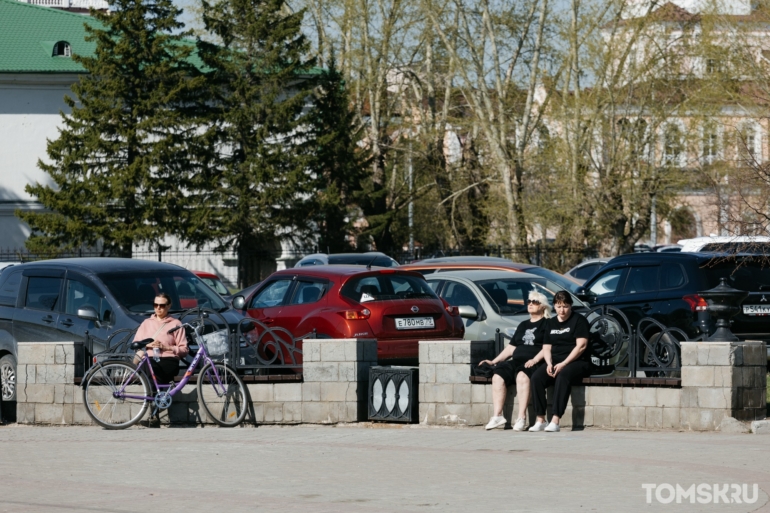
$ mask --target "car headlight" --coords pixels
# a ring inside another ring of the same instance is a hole
[[[503,333],[509,338],[513,338],[514,334],[515,334],[516,328],[512,327],[507,327],[509,328],[504,328]]]

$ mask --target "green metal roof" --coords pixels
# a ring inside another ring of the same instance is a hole
[[[84,26],[85,22],[98,27],[101,23],[87,15],[72,13],[48,7],[43,7],[23,3],[17,0],[0,0],[0,73],[86,73],[85,69],[69,57],[53,56],[54,45],[62,40],[70,44],[72,53],[83,55],[93,55],[96,48],[95,42],[85,42],[86,32]],[[195,50],[189,59],[190,63],[202,69],[203,65]],[[321,73],[324,69],[316,67],[305,71],[304,75],[313,75]],[[195,41],[187,39],[183,44],[194,46]]]
[[[85,41],[84,23],[97,25],[99,22],[89,16],[71,13],[48,7],[43,7],[22,3],[17,0],[0,0],[0,73],[85,73],[84,68],[69,57],[53,56],[53,47],[58,41],[68,42],[73,53],[91,55],[95,49],[95,43]]]

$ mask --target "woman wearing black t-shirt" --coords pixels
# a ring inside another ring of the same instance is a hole
[[[530,394],[530,379],[534,371],[542,364],[543,358],[542,349],[545,321],[551,316],[551,310],[546,296],[540,292],[530,291],[527,303],[527,310],[530,316],[530,320],[522,321],[518,326],[509,344],[493,361],[485,360],[478,365],[485,363],[495,366],[492,383],[494,415],[486,426],[487,430],[504,426],[507,422],[502,413],[508,387],[515,382],[519,401],[519,410],[518,417],[513,426],[514,431],[522,431],[526,426],[526,412]]]
[[[585,317],[572,311],[573,300],[570,294],[561,290],[554,295],[554,308],[557,315],[548,321],[543,340],[543,354],[546,364],[538,369],[531,378],[533,401],[537,422],[528,430],[555,432],[560,430],[560,418],[564,415],[571,391],[571,386],[579,382],[591,372],[590,353],[586,351],[589,333],[589,324]],[[546,425],[546,388],[554,384],[553,415],[551,422]]]

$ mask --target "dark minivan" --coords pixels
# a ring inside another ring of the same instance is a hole
[[[4,269],[0,275],[0,373],[4,401],[15,401],[16,385],[16,346],[17,342],[84,341],[86,330],[92,336],[94,353],[105,349],[104,344],[114,332],[123,329],[134,329],[153,312],[153,301],[157,293],[166,292],[171,298],[173,315],[198,306],[218,311],[233,328],[243,316],[232,310],[218,294],[191,272],[179,266],[160,262],[117,258],[74,258],[42,261],[18,265]]]
[[[610,305],[622,311],[628,318],[632,325],[637,326],[642,318],[651,317],[666,326],[681,328],[691,339],[714,327],[705,311],[708,303],[697,293],[717,286],[723,277],[731,287],[750,292],[742,305],[741,313],[734,317],[731,329],[736,336],[743,340],[770,340],[770,263],[760,257],[745,255],[736,255],[705,253],[649,253],[622,255],[614,258],[593,276],[578,293],[579,297],[593,306]],[[645,333],[649,340],[655,333]]]

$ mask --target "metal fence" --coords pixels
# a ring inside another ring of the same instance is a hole
[[[581,260],[598,256],[597,248],[541,245],[536,244],[526,247],[489,246],[452,249],[436,249],[416,248],[414,252],[404,251],[393,253],[393,258],[403,264],[422,259],[452,256],[486,256],[506,258],[519,262],[528,262],[532,264],[545,266],[549,263],[557,264],[570,260]],[[114,252],[84,249],[50,252],[32,252],[25,248],[0,248],[0,262],[25,262],[59,258],[88,257],[114,257],[123,256]],[[132,258],[157,260],[162,261],[195,256],[226,258],[226,264],[237,266],[235,251],[200,250],[190,249],[170,249],[160,250],[134,249],[131,254]],[[310,254],[322,252],[318,247],[269,250],[268,249],[251,251],[248,256],[261,259],[300,259]]]
[[[638,377],[665,377],[669,378],[680,377],[681,365],[681,342],[702,340],[702,336],[692,339],[681,329],[674,327],[668,327],[650,317],[641,318],[636,325],[631,323],[626,315],[620,310],[611,306],[604,305],[590,310],[587,314],[590,326],[589,348],[593,361],[607,372],[617,376]]]
[[[203,334],[215,332],[227,326],[229,332],[229,349],[225,354],[210,357],[215,360],[221,360],[237,369],[242,374],[269,374],[302,373],[302,359],[301,340],[317,337],[315,331],[299,337],[294,337],[288,330],[278,327],[269,327],[258,320],[249,317],[241,319],[236,327],[228,326],[224,318],[215,311],[193,309],[183,313],[178,317],[185,323],[191,319],[203,324]],[[96,363],[106,360],[120,359],[129,361],[133,360],[136,352],[129,348],[138,328],[118,330],[110,334],[108,339],[101,339],[86,331],[83,358],[83,376]],[[188,341],[193,352],[198,349],[188,332]],[[184,363],[189,364],[192,360],[193,354]],[[220,321],[214,321],[211,317],[218,317]]]

